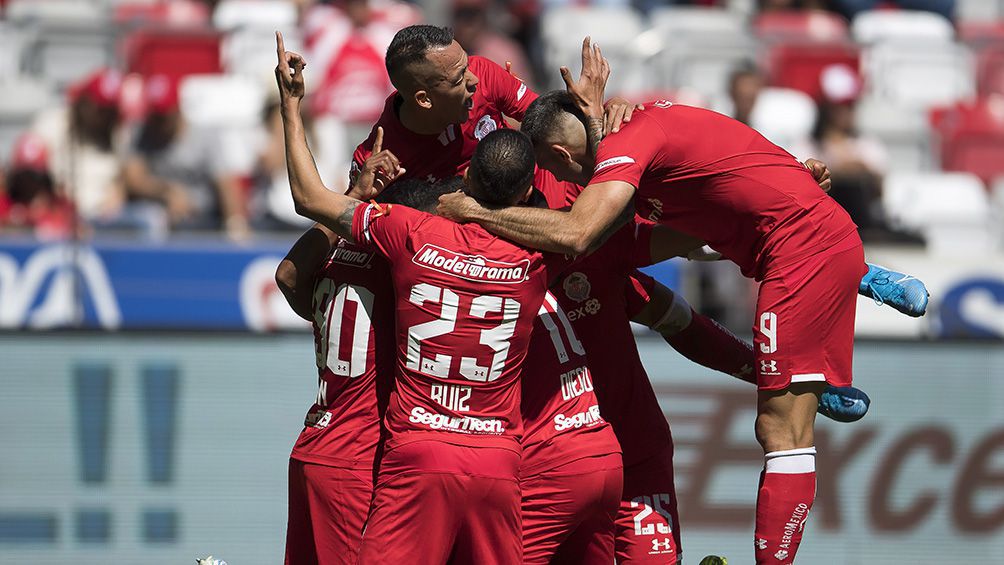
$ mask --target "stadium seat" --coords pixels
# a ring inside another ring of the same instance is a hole
[[[62,87],[98,68],[112,65],[115,58],[116,31],[104,21],[94,21],[88,20],[74,21],[53,19],[35,22],[31,27],[33,32],[25,50],[22,64],[25,71],[36,76],[44,76]]]
[[[773,11],[764,13],[756,17],[752,24],[754,33],[760,38],[769,42],[844,41],[849,38],[847,23],[838,15],[823,11]]]
[[[742,15],[725,9],[694,6],[662,6],[652,10],[649,16],[650,26],[664,37],[671,38],[676,38],[682,35],[723,35],[746,34],[746,22]]]
[[[854,19],[851,26],[852,35],[855,41],[865,44],[871,44],[891,40],[912,40],[920,42],[929,42],[933,41],[948,42],[953,40],[954,30],[950,21],[939,15],[931,12],[896,10],[872,10],[859,13]]]
[[[806,93],[816,100],[820,100],[822,96],[820,77],[823,70],[830,65],[841,64],[858,71],[860,55],[858,48],[854,44],[842,42],[834,43],[819,43],[798,43],[778,44],[770,47],[767,57],[767,66],[770,82],[774,86],[795,89]]]
[[[871,46],[865,50],[862,56],[862,66],[866,87],[871,95],[895,103],[924,108],[951,104],[958,100],[971,97],[976,93],[975,74],[975,64],[971,52],[963,46],[948,42],[928,41],[894,41],[890,40]]]
[[[37,22],[70,22],[82,24],[103,22],[108,20],[109,10],[99,2],[75,0],[9,0],[5,12],[5,18],[18,23]]]
[[[876,137],[884,144],[889,154],[889,161],[897,169],[909,171],[925,171],[934,168],[929,140],[931,135],[927,114],[923,109],[906,106],[885,100],[866,97],[858,101],[856,115],[856,128],[863,134]]]
[[[997,0],[955,0],[955,16],[958,22],[962,23],[975,22],[986,22],[1000,19],[1004,14],[1001,3]]]
[[[217,5],[212,16],[213,25],[219,30],[231,30],[241,28],[254,28],[283,31],[296,27],[297,21],[297,8],[295,3],[288,0],[222,0]]]
[[[723,96],[727,90],[729,77],[735,69],[756,55],[757,45],[750,37],[743,35],[736,36],[709,36],[710,41],[694,38],[676,43],[669,41],[653,59],[654,66],[650,75],[657,87],[678,89],[685,88],[693,89],[708,99]]]
[[[8,81],[0,81],[0,166],[9,160],[14,143],[19,135],[29,128],[37,113],[55,104],[54,90],[51,84],[29,77],[13,77]]]
[[[1004,177],[998,177],[991,185],[990,201],[991,203],[991,223],[995,232],[994,234],[997,250],[1004,251]]]
[[[978,78],[979,92],[981,96],[987,96],[993,94],[1004,94],[1004,41],[1003,43],[984,49],[978,55]]]
[[[1004,106],[1004,96],[997,96],[970,103],[959,104],[951,108],[934,112],[932,118],[941,142],[941,165],[945,171],[965,171],[973,174],[989,183],[993,178],[1004,175]]]
[[[817,117],[817,107],[808,95],[798,90],[768,87],[761,91],[752,112],[751,125],[772,142],[784,148],[792,148],[801,143],[809,137]]]
[[[157,74],[163,74],[174,78],[178,78],[192,74],[212,74],[221,72],[220,49],[220,33],[212,29],[162,28],[145,28],[134,31],[124,41],[125,65],[128,72],[134,72],[146,76]]]
[[[229,75],[191,75],[180,83],[180,108],[187,121],[195,127],[219,131],[222,146],[220,150],[225,162],[234,164],[237,169],[247,173],[252,167],[255,156],[254,133],[260,121],[266,98],[263,82],[248,77]]]
[[[638,75],[641,65],[635,55],[633,43],[641,33],[643,28],[640,16],[632,8],[611,6],[595,7],[572,6],[549,9],[543,13],[540,32],[545,45],[545,58],[548,66],[555,69],[565,65],[577,76],[580,64],[581,45],[584,36],[589,35],[593,41],[599,44],[614,71],[607,86],[608,92],[612,94],[627,88],[637,89],[639,85],[633,84],[630,77]],[[556,88],[562,85],[560,76],[555,72],[548,75],[549,86]]]
[[[31,41],[32,30],[4,21],[0,21],[0,80],[20,75],[23,55],[27,46]]]
[[[121,25],[171,25],[204,26],[210,24],[210,13],[207,4],[193,0],[175,0],[167,2],[159,1],[128,0],[121,2],[115,2],[112,8],[112,18],[115,23]]]
[[[990,204],[983,184],[976,176],[965,173],[913,173],[895,172],[886,176],[883,187],[883,206],[892,223],[899,228],[923,232],[929,248],[936,250],[986,248],[990,243],[989,223],[990,219]]]
[[[251,28],[242,28],[230,32],[222,39],[222,56],[223,66],[226,72],[245,75],[250,77],[259,78],[263,76],[271,76],[276,63],[276,52],[274,30]],[[302,37],[298,29],[294,28],[288,31],[283,31],[284,43],[288,51],[304,52],[304,45]]]

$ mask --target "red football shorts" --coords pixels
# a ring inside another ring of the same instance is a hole
[[[344,469],[290,459],[289,468],[288,503],[288,517],[285,559],[286,565],[304,565],[354,563],[360,546],[364,524],[373,494],[372,471]]]
[[[459,446],[437,441],[420,441],[402,445],[387,452],[382,461],[373,503],[363,537],[359,563],[364,565],[393,563],[424,564],[492,564],[507,565],[521,561],[520,494],[518,480],[519,454],[505,449]]]
[[[758,388],[762,390],[780,390],[799,382],[826,382],[834,386],[850,386],[852,382],[852,362],[857,290],[862,276],[867,272],[861,242],[855,233],[832,248],[792,264],[777,268],[766,277],[760,285],[753,329],[755,362]]]
[[[620,453],[581,459],[564,464],[548,472],[521,478],[523,537],[523,564],[561,563],[609,565],[614,562],[614,523],[621,496],[623,472]]]
[[[682,554],[678,509],[673,470],[673,448],[671,444],[649,458],[624,469],[624,488],[616,521],[616,563],[659,564],[675,564],[681,562]]]

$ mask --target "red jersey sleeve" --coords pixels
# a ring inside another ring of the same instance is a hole
[[[406,248],[409,235],[420,221],[423,213],[403,206],[364,204],[357,207],[353,215],[352,235],[356,242],[374,248],[381,254],[393,262],[394,258],[401,255]]]
[[[655,278],[636,270],[629,275],[629,284],[625,285],[625,300],[627,313],[629,318],[634,318],[651,300],[651,295],[656,284]]]
[[[619,132],[608,135],[601,142],[597,151],[596,163],[590,185],[611,181],[621,181],[626,182],[637,188],[644,172],[656,157],[660,150],[665,136],[661,127],[657,122],[642,111],[634,114],[632,121],[622,126]]]
[[[480,83],[478,88],[483,90],[485,97],[494,103],[497,108],[504,114],[521,122],[529,105],[537,98],[537,94],[532,91],[523,81],[497,64],[485,58],[476,56],[470,58],[470,66]]]

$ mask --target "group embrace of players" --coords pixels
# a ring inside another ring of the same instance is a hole
[[[348,194],[329,192],[320,181],[300,121],[304,59],[278,45],[277,82],[280,90],[290,184],[297,212],[319,223],[298,240],[277,271],[277,282],[296,313],[313,323],[319,375],[319,393],[290,456],[286,563],[681,563],[682,559],[670,430],[639,358],[629,322],[643,322],[690,359],[758,386],[756,435],[767,455],[756,506],[755,552],[757,563],[792,563],[815,490],[813,424],[816,411],[851,418],[866,409],[850,387],[855,296],[860,286],[915,316],[927,305],[923,286],[905,287],[883,270],[867,269],[855,225],[817,185],[828,180],[824,166],[807,167],[738,122],[712,112],[659,101],[636,107],[620,100],[604,105],[603,93],[609,69],[597,46],[583,43],[583,71],[577,82],[562,68],[567,89],[538,96],[517,78],[491,61],[467,55],[446,28],[414,25],[397,33],[385,58],[395,91],[368,139],[356,149]],[[705,243],[761,282],[752,348],[637,269],[674,256],[708,254]],[[521,122],[521,132],[507,126],[506,117]]]

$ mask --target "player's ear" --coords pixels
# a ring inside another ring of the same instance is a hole
[[[464,186],[469,184],[469,166],[466,166],[463,171],[462,177],[464,182]]]
[[[423,89],[415,91],[414,98],[419,107],[423,108],[428,110],[432,108],[432,102],[428,92]]]
[[[557,144],[551,144],[551,150],[557,157],[561,162],[565,163],[569,163],[573,161],[573,159],[570,153],[566,148],[561,145]]]
[[[525,204],[529,201],[533,193],[533,186],[532,184],[527,187],[525,192],[521,198],[520,197],[519,203]]]

